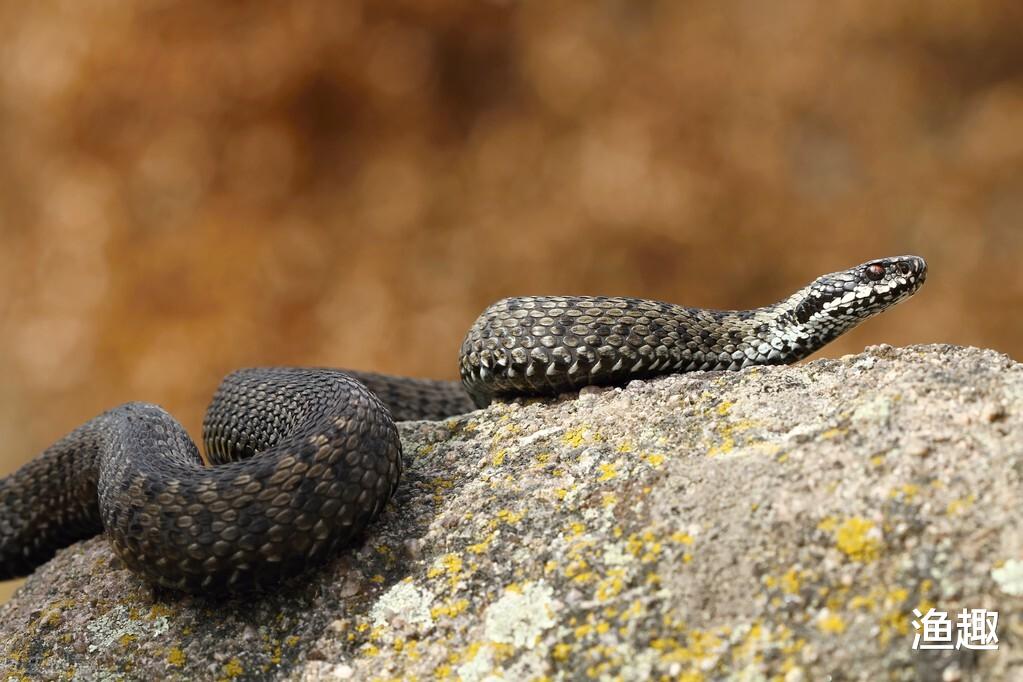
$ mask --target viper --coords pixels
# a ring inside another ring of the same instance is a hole
[[[103,532],[126,566],[156,585],[200,594],[266,589],[335,555],[374,519],[396,489],[403,468],[401,445],[394,420],[441,419],[483,407],[495,399],[565,394],[589,385],[620,385],[631,380],[681,372],[735,370],[751,366],[792,363],[806,357],[851,328],[915,293],[926,279],[927,265],[921,257],[903,256],[875,260],[818,278],[781,302],[752,310],[720,311],[633,298],[540,296],[502,299],[485,310],[467,332],[459,358],[461,383],[312,368],[261,368],[241,370],[226,377],[211,400],[202,428],[209,467],[182,426],[158,405],[137,402],[121,405],[86,422],[0,482],[0,580],[25,575],[69,544]]]

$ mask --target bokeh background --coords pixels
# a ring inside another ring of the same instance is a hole
[[[145,0],[1,2],[0,19],[0,475],[8,473],[70,429],[110,406],[137,399],[162,403],[198,437],[203,408],[221,376],[239,366],[266,364],[328,365],[453,379],[461,336],[484,305],[506,295],[552,293],[635,295],[709,307],[750,307],[778,300],[818,275],[883,255],[917,253],[929,259],[930,280],[916,298],[832,344],[824,355],[841,355],[874,343],[949,342],[991,347],[1023,358],[1023,4],[1015,0],[724,1],[638,0],[499,2],[449,0],[244,2]]]

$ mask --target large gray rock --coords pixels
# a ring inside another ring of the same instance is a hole
[[[633,384],[621,389],[587,390],[576,400],[503,404],[441,423],[402,424],[408,469],[395,501],[358,547],[275,594],[233,601],[214,601],[154,592],[119,565],[102,538],[75,545],[38,571],[0,612],[0,663],[11,677],[98,679],[486,679],[501,675],[506,679],[820,679],[1023,679],[1023,531],[1019,522],[1023,463],[1023,366],[991,351],[944,346],[878,347],[844,359],[730,373],[699,373]],[[997,651],[914,651],[913,610],[933,607],[955,616],[962,608],[998,610]]]

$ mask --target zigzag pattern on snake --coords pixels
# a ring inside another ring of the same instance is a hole
[[[204,466],[195,443],[173,417],[154,404],[128,403],[93,418],[0,483],[0,580],[25,575],[70,543],[103,532],[126,566],[156,585],[193,592],[234,592],[270,587],[332,556],[368,525],[395,491],[402,469],[401,446],[393,420],[438,419],[470,411],[497,398],[567,393],[587,385],[612,385],[657,375],[702,370],[735,370],[752,365],[791,363],[806,357],[852,327],[915,293],[926,277],[926,262],[917,256],[879,259],[821,277],[783,301],[750,311],[715,311],[631,298],[597,297],[524,297],[504,299],[487,308],[468,331],[460,353],[461,384],[327,369],[265,368],[242,370],[225,378],[208,408],[202,432],[212,466]]]

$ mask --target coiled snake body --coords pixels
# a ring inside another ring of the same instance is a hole
[[[371,521],[394,492],[402,470],[401,446],[393,419],[439,419],[485,405],[495,398],[529,395],[555,395],[589,385],[619,384],[634,378],[698,370],[734,370],[751,365],[791,363],[805,357],[855,325],[913,294],[926,279],[924,259],[907,256],[877,260],[820,278],[776,305],[745,311],[714,311],[630,298],[586,297],[528,297],[504,299],[486,310],[468,332],[459,355],[462,384],[323,369],[260,368],[238,371],[225,378],[209,406],[202,430],[207,453],[214,466],[204,466],[194,443],[175,419],[155,404],[129,403],[93,418],[0,483],[0,580],[26,574],[67,545],[103,531],[127,566],[155,584],[193,592],[232,592],[271,586],[332,555]]]

